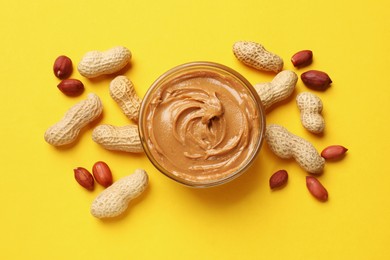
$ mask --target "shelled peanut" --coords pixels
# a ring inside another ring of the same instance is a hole
[[[58,89],[63,93],[68,96],[77,96],[81,94],[84,90],[84,85],[80,80],[76,79],[64,79],[57,85]]]
[[[316,70],[310,70],[305,72],[301,75],[301,79],[305,85],[311,89],[316,90],[323,91],[327,89],[330,85],[332,81],[328,74],[322,71]]]
[[[78,167],[74,169],[74,177],[77,182],[83,187],[88,190],[92,191],[94,188],[94,179],[92,175],[88,170],[83,167]]]
[[[306,176],[306,184],[307,188],[312,195],[317,199],[320,201],[324,202],[328,200],[328,192],[326,189],[318,179],[313,176]]]
[[[73,71],[73,66],[72,61],[68,56],[62,55],[57,57],[53,65],[53,71],[55,76],[59,79],[61,79],[61,81],[57,86],[60,91],[64,94],[71,97],[78,96],[84,91],[84,85],[80,80],[76,79],[69,78]]]
[[[93,165],[92,169],[92,173],[85,168],[83,167],[78,167],[74,169],[74,175],[75,179],[80,185],[88,190],[92,191],[94,189],[94,185],[95,181],[101,185],[106,188],[110,186],[113,182],[113,179],[112,174],[110,168],[106,163],[102,161],[98,161]]]
[[[279,170],[272,174],[271,178],[270,176],[269,185],[272,190],[273,189],[281,188],[282,187],[287,183],[288,179],[288,172],[285,170]]]
[[[69,77],[71,74],[73,70],[73,65],[71,59],[67,56],[63,55],[59,55],[55,60],[53,67],[53,71],[56,77],[60,79],[64,79]]]
[[[341,145],[330,145],[322,150],[321,155],[325,160],[334,160],[342,158],[348,150],[347,148]]]
[[[291,57],[291,61],[294,66],[298,68],[310,65],[312,63],[313,57],[313,52],[310,50],[303,50],[296,53]]]
[[[113,178],[112,173],[110,168],[106,163],[102,161],[99,161],[95,163],[92,168],[92,173],[96,181],[101,185],[106,188],[113,184]]]

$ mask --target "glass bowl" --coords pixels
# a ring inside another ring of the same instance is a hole
[[[262,145],[265,131],[265,113],[259,97],[252,85],[241,74],[226,66],[212,62],[191,62],[174,67],[160,76],[151,86],[143,98],[140,110],[138,127],[141,141],[145,152],[149,159],[158,170],[168,177],[186,186],[203,188],[223,184],[241,175],[254,161]]]

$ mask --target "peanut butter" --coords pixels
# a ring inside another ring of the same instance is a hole
[[[234,78],[210,71],[189,71],[165,82],[149,96],[145,107],[143,123],[144,141],[150,156],[169,173],[187,182],[194,183],[198,182],[205,183],[226,178],[245,165],[253,156],[254,152],[259,146],[261,120],[258,107],[249,90]]]

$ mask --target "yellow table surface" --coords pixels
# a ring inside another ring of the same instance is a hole
[[[1,91],[0,114],[1,123],[0,240],[0,259],[390,259],[390,175],[389,171],[390,141],[389,115],[390,93],[389,77],[390,54],[390,3],[384,0],[372,1],[257,1],[211,1],[207,0],[187,1],[170,0],[162,1],[39,1],[3,1],[0,6],[0,83]],[[208,189],[193,189],[179,185],[158,172],[144,155],[136,155],[106,150],[91,140],[92,129],[99,124],[124,125],[130,123],[109,95],[108,88],[112,75],[89,81],[75,70],[71,76],[84,82],[85,90],[81,96],[71,98],[62,94],[56,87],[59,81],[53,74],[52,65],[58,55],[65,54],[72,58],[75,67],[85,53],[91,50],[105,50],[117,45],[127,46],[133,54],[130,68],[122,73],[133,81],[138,94],[142,97],[155,79],[168,69],[186,62],[202,60],[218,62],[237,70],[253,84],[272,80],[274,74],[256,71],[240,63],[232,54],[232,44],[239,40],[256,41],[285,59],[284,69],[294,70],[298,75],[309,69],[325,70],[333,80],[331,87],[322,93],[310,90],[299,80],[292,98],[267,113],[267,123],[281,124],[294,133],[311,141],[319,151],[331,144],[342,144],[350,150],[341,161],[326,163],[324,174],[318,177],[329,192],[329,200],[324,203],[315,200],[306,189],[305,172],[292,160],[283,160],[276,157],[265,143],[253,166],[241,177],[225,185]],[[101,159],[110,165],[115,180],[130,174],[137,168],[144,168],[149,174],[150,184],[146,192],[131,203],[129,209],[120,217],[104,221],[94,218],[89,211],[91,202],[104,189],[98,185],[92,193],[84,189],[74,181],[73,168],[81,166],[89,169]],[[85,129],[75,145],[67,148],[55,148],[44,141],[43,136],[46,129],[60,119],[70,106],[83,99],[92,91],[102,99],[104,107],[103,117]],[[309,91],[318,95],[324,103],[325,133],[321,136],[312,135],[301,126],[294,96],[303,91]],[[312,49],[315,61],[308,67],[295,70],[290,61],[291,55],[302,49]],[[289,172],[289,182],[283,189],[271,191],[268,183],[271,173],[284,168]]]

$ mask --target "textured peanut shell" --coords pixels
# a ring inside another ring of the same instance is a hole
[[[46,130],[44,135],[44,139],[50,144],[54,146],[60,146],[72,143],[76,140],[79,134],[81,129],[94,120],[99,117],[102,112],[103,108],[100,98],[96,94],[90,93],[85,100],[80,101],[69,109],[61,120]]]
[[[137,169],[134,173],[128,176],[122,178],[118,180],[99,194],[92,203],[90,212],[94,217],[99,218],[108,218],[117,216],[123,213],[127,209],[130,202],[132,200],[139,196],[146,188],[148,184],[148,176],[146,172],[142,169]]]
[[[323,133],[325,126],[325,121],[321,114],[323,106],[321,99],[316,95],[309,92],[303,92],[298,94],[296,98],[296,102],[298,107],[300,111],[300,115],[302,126],[310,132],[317,134]]]
[[[299,165],[306,171],[313,174],[318,174],[322,173],[325,165],[325,160],[320,155],[313,145],[308,141],[291,133],[285,128],[281,126],[275,124],[267,125],[266,131],[265,138],[268,145],[275,155],[283,159],[294,158]]]
[[[116,151],[121,151],[135,153],[139,153],[143,152],[142,144],[140,139],[137,125],[115,126],[106,124],[97,126],[93,131],[92,136],[93,141],[99,144],[106,149]]]
[[[134,86],[130,80],[125,76],[118,76],[111,81],[109,89],[110,95],[116,102],[120,107],[125,115],[131,120],[138,122],[138,114],[141,102],[141,100],[138,96],[135,91]]]
[[[277,55],[266,50],[261,44],[253,42],[247,41],[239,41],[233,44],[233,52],[237,59],[246,65],[262,71],[270,71],[278,73],[283,69],[283,59]]]
[[[271,82],[261,83],[255,84],[254,87],[259,95],[263,105],[266,110],[270,108],[273,105],[288,98],[294,91],[298,78],[297,74],[294,72],[289,70],[285,70],[280,72],[275,76]]]
[[[85,77],[90,78],[94,78],[103,75],[107,74],[111,74],[117,72],[126,66],[130,62],[132,55],[130,51],[125,47],[121,46],[117,46],[110,49],[106,51],[98,51],[96,50],[88,52],[84,55],[78,65],[78,69],[79,73]]]

